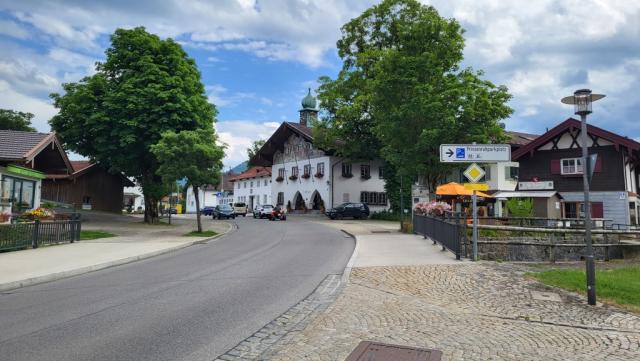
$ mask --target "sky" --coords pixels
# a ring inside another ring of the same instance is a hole
[[[368,0],[176,0],[102,1],[62,0],[58,1],[0,0],[0,107],[34,113],[34,125],[40,131],[50,131],[47,121],[57,112],[49,98],[49,93],[61,91],[61,85],[94,73],[94,63],[103,59],[114,29],[142,26],[164,38],[169,36],[179,42],[198,65],[209,99],[219,110],[216,128],[221,139],[228,145],[225,167],[234,166],[246,159],[246,149],[254,139],[267,139],[282,121],[297,121],[300,102],[308,88],[315,90],[319,76],[335,77],[342,66],[335,47],[342,25],[377,2]],[[496,84],[506,85],[513,97],[510,104],[515,113],[505,122],[508,130],[540,133],[573,115],[572,107],[560,104],[561,98],[580,88],[590,88],[596,93],[604,93],[607,97],[595,104],[588,122],[625,136],[640,140],[640,96],[633,91],[640,91],[640,0],[525,0],[433,0],[423,2],[434,6],[442,16],[458,20],[464,29],[466,42],[464,66],[484,71],[484,78]]]

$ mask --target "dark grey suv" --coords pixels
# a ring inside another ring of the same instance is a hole
[[[353,218],[356,219],[367,219],[370,213],[369,208],[366,204],[362,203],[344,203],[340,205],[325,212],[326,215],[331,219]]]
[[[234,210],[231,206],[224,204],[215,207],[212,214],[212,218],[215,219],[221,219],[223,218],[228,219],[230,218],[235,219],[235,215]]]

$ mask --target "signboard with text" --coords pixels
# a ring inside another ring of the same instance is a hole
[[[519,182],[518,185],[518,189],[521,190],[553,190],[554,188],[554,182],[552,181],[538,181],[536,182]]]
[[[440,162],[477,162],[481,163],[502,162],[506,162],[511,161],[511,147],[507,144],[442,144],[440,147]]]

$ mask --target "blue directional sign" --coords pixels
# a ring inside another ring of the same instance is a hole
[[[506,162],[511,160],[511,150],[510,145],[506,144],[442,144],[440,147],[440,162],[476,162],[485,163]]]

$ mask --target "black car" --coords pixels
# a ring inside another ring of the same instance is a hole
[[[206,206],[201,210],[201,214],[205,215],[206,216],[212,216],[215,209],[215,207],[210,206]]]
[[[345,203],[340,205],[325,212],[326,215],[331,219],[340,219],[350,217],[356,219],[367,219],[370,213],[369,208],[366,204],[362,203]]]
[[[219,205],[215,207],[212,214],[212,218],[215,219],[221,219],[223,218],[228,219],[230,218],[235,219],[235,214],[233,209],[230,205],[222,204],[224,205]]]

